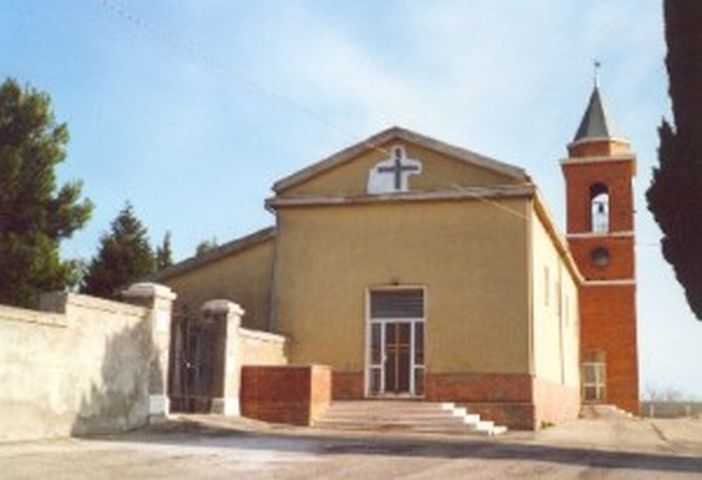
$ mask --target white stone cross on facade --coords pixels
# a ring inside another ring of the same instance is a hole
[[[410,175],[421,173],[422,165],[419,161],[407,158],[404,147],[400,146],[394,146],[392,150],[391,158],[378,163],[370,170],[368,179],[367,192],[370,194],[375,194],[399,192],[404,192],[409,190],[408,179]]]

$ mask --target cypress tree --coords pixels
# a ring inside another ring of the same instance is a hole
[[[678,281],[684,288],[688,303],[698,319],[702,319],[702,27],[702,2],[686,0],[665,0],[664,6],[667,48],[666,66],[669,78],[669,91],[674,119],[674,126],[664,119],[660,128],[659,166],[653,170],[653,180],[647,192],[648,207],[663,232],[662,247],[663,256],[673,267]]]

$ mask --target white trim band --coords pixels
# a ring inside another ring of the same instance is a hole
[[[569,233],[565,236],[569,239],[590,238],[594,238],[605,239],[609,237],[629,237],[633,238],[635,235],[634,231],[619,231],[615,232],[608,232],[604,233],[592,232],[583,232]]]
[[[400,193],[348,196],[319,196],[275,197],[266,200],[266,208],[335,205],[362,204],[381,202],[441,201],[446,200],[473,200],[487,198],[527,198],[535,195],[535,188],[531,183],[522,185],[503,185],[487,187],[469,187],[448,191],[427,192],[427,191]]]
[[[583,286],[588,287],[598,287],[615,286],[619,286],[636,285],[636,280],[632,278],[633,279],[625,279],[603,280],[586,280],[583,284]]]
[[[619,155],[603,156],[577,157],[571,157],[560,160],[561,165],[590,164],[588,163],[618,162],[636,162],[636,156],[631,154],[617,154]]]

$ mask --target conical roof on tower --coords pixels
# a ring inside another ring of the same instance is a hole
[[[575,142],[589,139],[598,140],[616,137],[613,125],[605,109],[599,87],[596,82],[586,110],[573,140]]]

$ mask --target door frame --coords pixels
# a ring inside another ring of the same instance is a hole
[[[415,369],[423,369],[425,373],[422,378],[426,379],[427,330],[426,326],[427,310],[427,288],[423,285],[380,285],[367,287],[365,294],[365,337],[364,396],[368,398],[423,398],[425,394],[417,395],[415,381]],[[386,344],[385,337],[387,323],[405,322],[410,324],[410,379],[410,392],[401,394],[389,393],[384,392],[385,386],[385,352]],[[370,307],[371,293],[375,291],[388,291],[390,290],[421,290],[423,297],[423,316],[419,318],[371,318]],[[371,373],[373,366],[371,355],[372,336],[371,331],[373,324],[381,324],[381,377],[380,381],[381,387],[381,394],[372,394],[370,389]],[[415,326],[418,322],[423,324],[423,339],[424,361],[422,365],[415,365]]]

